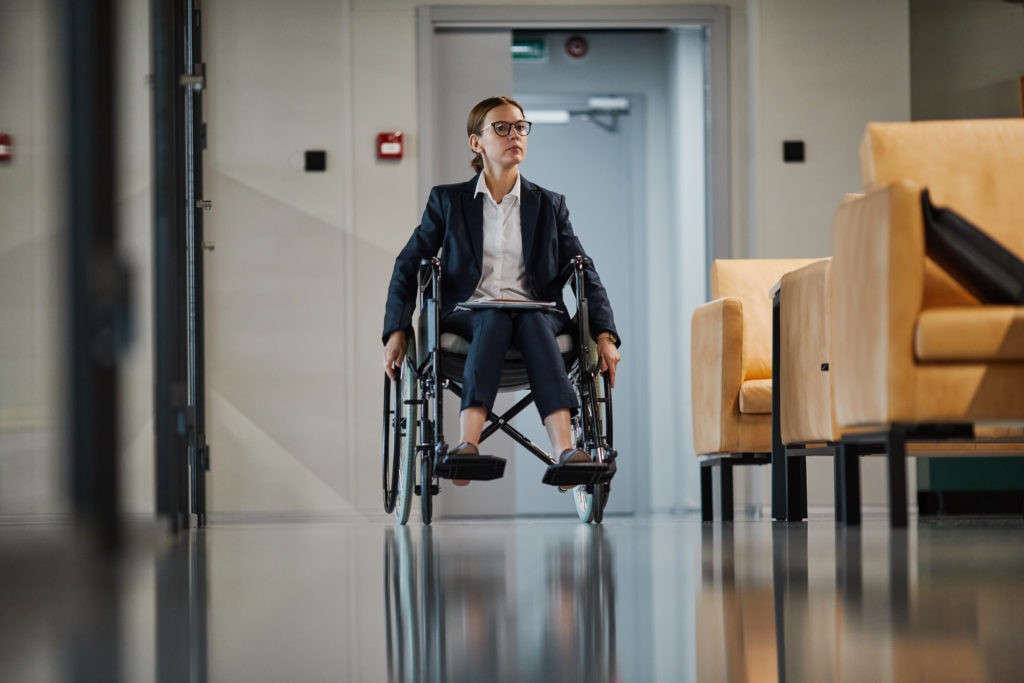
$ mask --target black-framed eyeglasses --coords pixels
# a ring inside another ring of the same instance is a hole
[[[532,127],[532,122],[524,120],[513,122],[497,121],[490,124],[496,134],[500,137],[507,137],[511,132],[514,129],[519,136],[528,136]]]

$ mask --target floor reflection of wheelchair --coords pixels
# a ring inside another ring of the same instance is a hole
[[[423,554],[421,563],[414,557],[408,529],[393,530],[388,528],[385,535],[384,580],[386,647],[386,663],[389,683],[402,683],[416,681],[441,681],[445,679],[443,650],[444,646],[444,614],[438,601],[440,592],[436,584],[439,578],[436,568],[437,560],[429,536],[425,537],[421,550]],[[416,567],[419,563],[423,583],[418,582]],[[424,529],[424,534],[430,534],[430,529]]]
[[[622,681],[617,652],[615,577],[612,547],[601,526],[578,526],[575,542],[567,542],[548,548],[547,567],[548,592],[543,627],[536,629],[540,641],[531,644],[536,656],[521,657],[519,676],[515,680],[586,681],[593,683],[610,683]]]
[[[617,654],[614,559],[602,525],[578,525],[574,537],[559,536],[554,542],[515,551],[525,553],[529,562],[540,561],[545,568],[531,577],[535,583],[516,586],[524,578],[511,570],[504,540],[487,536],[487,532],[438,538],[430,526],[422,527],[417,548],[408,526],[385,528],[383,582],[386,673],[388,683],[445,683],[555,680],[609,683],[622,680]]]
[[[393,383],[385,376],[382,440],[382,474],[385,511],[394,513],[399,524],[407,523],[413,493],[420,496],[422,522],[429,525],[432,515],[432,497],[439,493],[438,479],[490,480],[504,475],[505,459],[485,455],[450,458],[443,428],[443,392],[446,388],[461,397],[462,375],[469,341],[440,330],[440,260],[433,258],[422,261],[419,277],[420,305],[419,345],[412,334],[398,380]],[[534,401],[531,391],[500,416],[490,411],[481,443],[500,429],[549,466],[544,476],[544,483],[572,487],[571,494],[581,521],[601,523],[615,471],[616,452],[612,446],[612,398],[608,377],[599,372],[596,345],[589,332],[588,311],[583,272],[589,260],[578,255],[565,267],[563,283],[573,285],[577,308],[571,332],[558,337],[569,377],[579,399],[580,409],[571,422],[577,447],[590,454],[591,462],[562,464],[511,425],[511,420]],[[512,391],[529,388],[525,363],[514,348],[506,356],[499,391]]]
[[[388,683],[460,683],[464,681],[506,681],[503,673],[516,659],[506,574],[506,558],[501,540],[466,537],[449,539],[445,544],[434,540],[432,527],[422,526],[417,550],[408,526],[385,529],[384,566],[385,650]]]

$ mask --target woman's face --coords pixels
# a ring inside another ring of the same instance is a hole
[[[494,130],[491,124],[501,121],[512,123],[523,120],[523,113],[515,105],[505,104],[490,110],[487,114],[481,132],[470,136],[469,145],[472,151],[479,154],[483,157],[485,169],[503,170],[519,164],[524,160],[527,146],[527,138],[512,129],[506,137],[499,136]]]

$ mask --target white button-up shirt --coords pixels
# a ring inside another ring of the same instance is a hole
[[[521,180],[518,176],[512,189],[502,200],[500,204],[495,202],[481,173],[479,177],[474,196],[483,194],[483,241],[482,276],[473,295],[472,300],[500,298],[526,300],[533,299],[526,275],[523,253],[520,204]]]

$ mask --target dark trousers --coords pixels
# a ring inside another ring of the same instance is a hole
[[[455,310],[443,319],[441,328],[470,340],[470,347],[464,370],[461,409],[477,406],[491,410],[495,401],[505,354],[511,345],[522,353],[537,408],[542,420],[556,410],[564,408],[575,414],[578,410],[578,401],[569,381],[562,356],[558,349],[556,337],[566,327],[565,315],[555,311],[532,310],[522,311],[507,311],[503,309]]]

